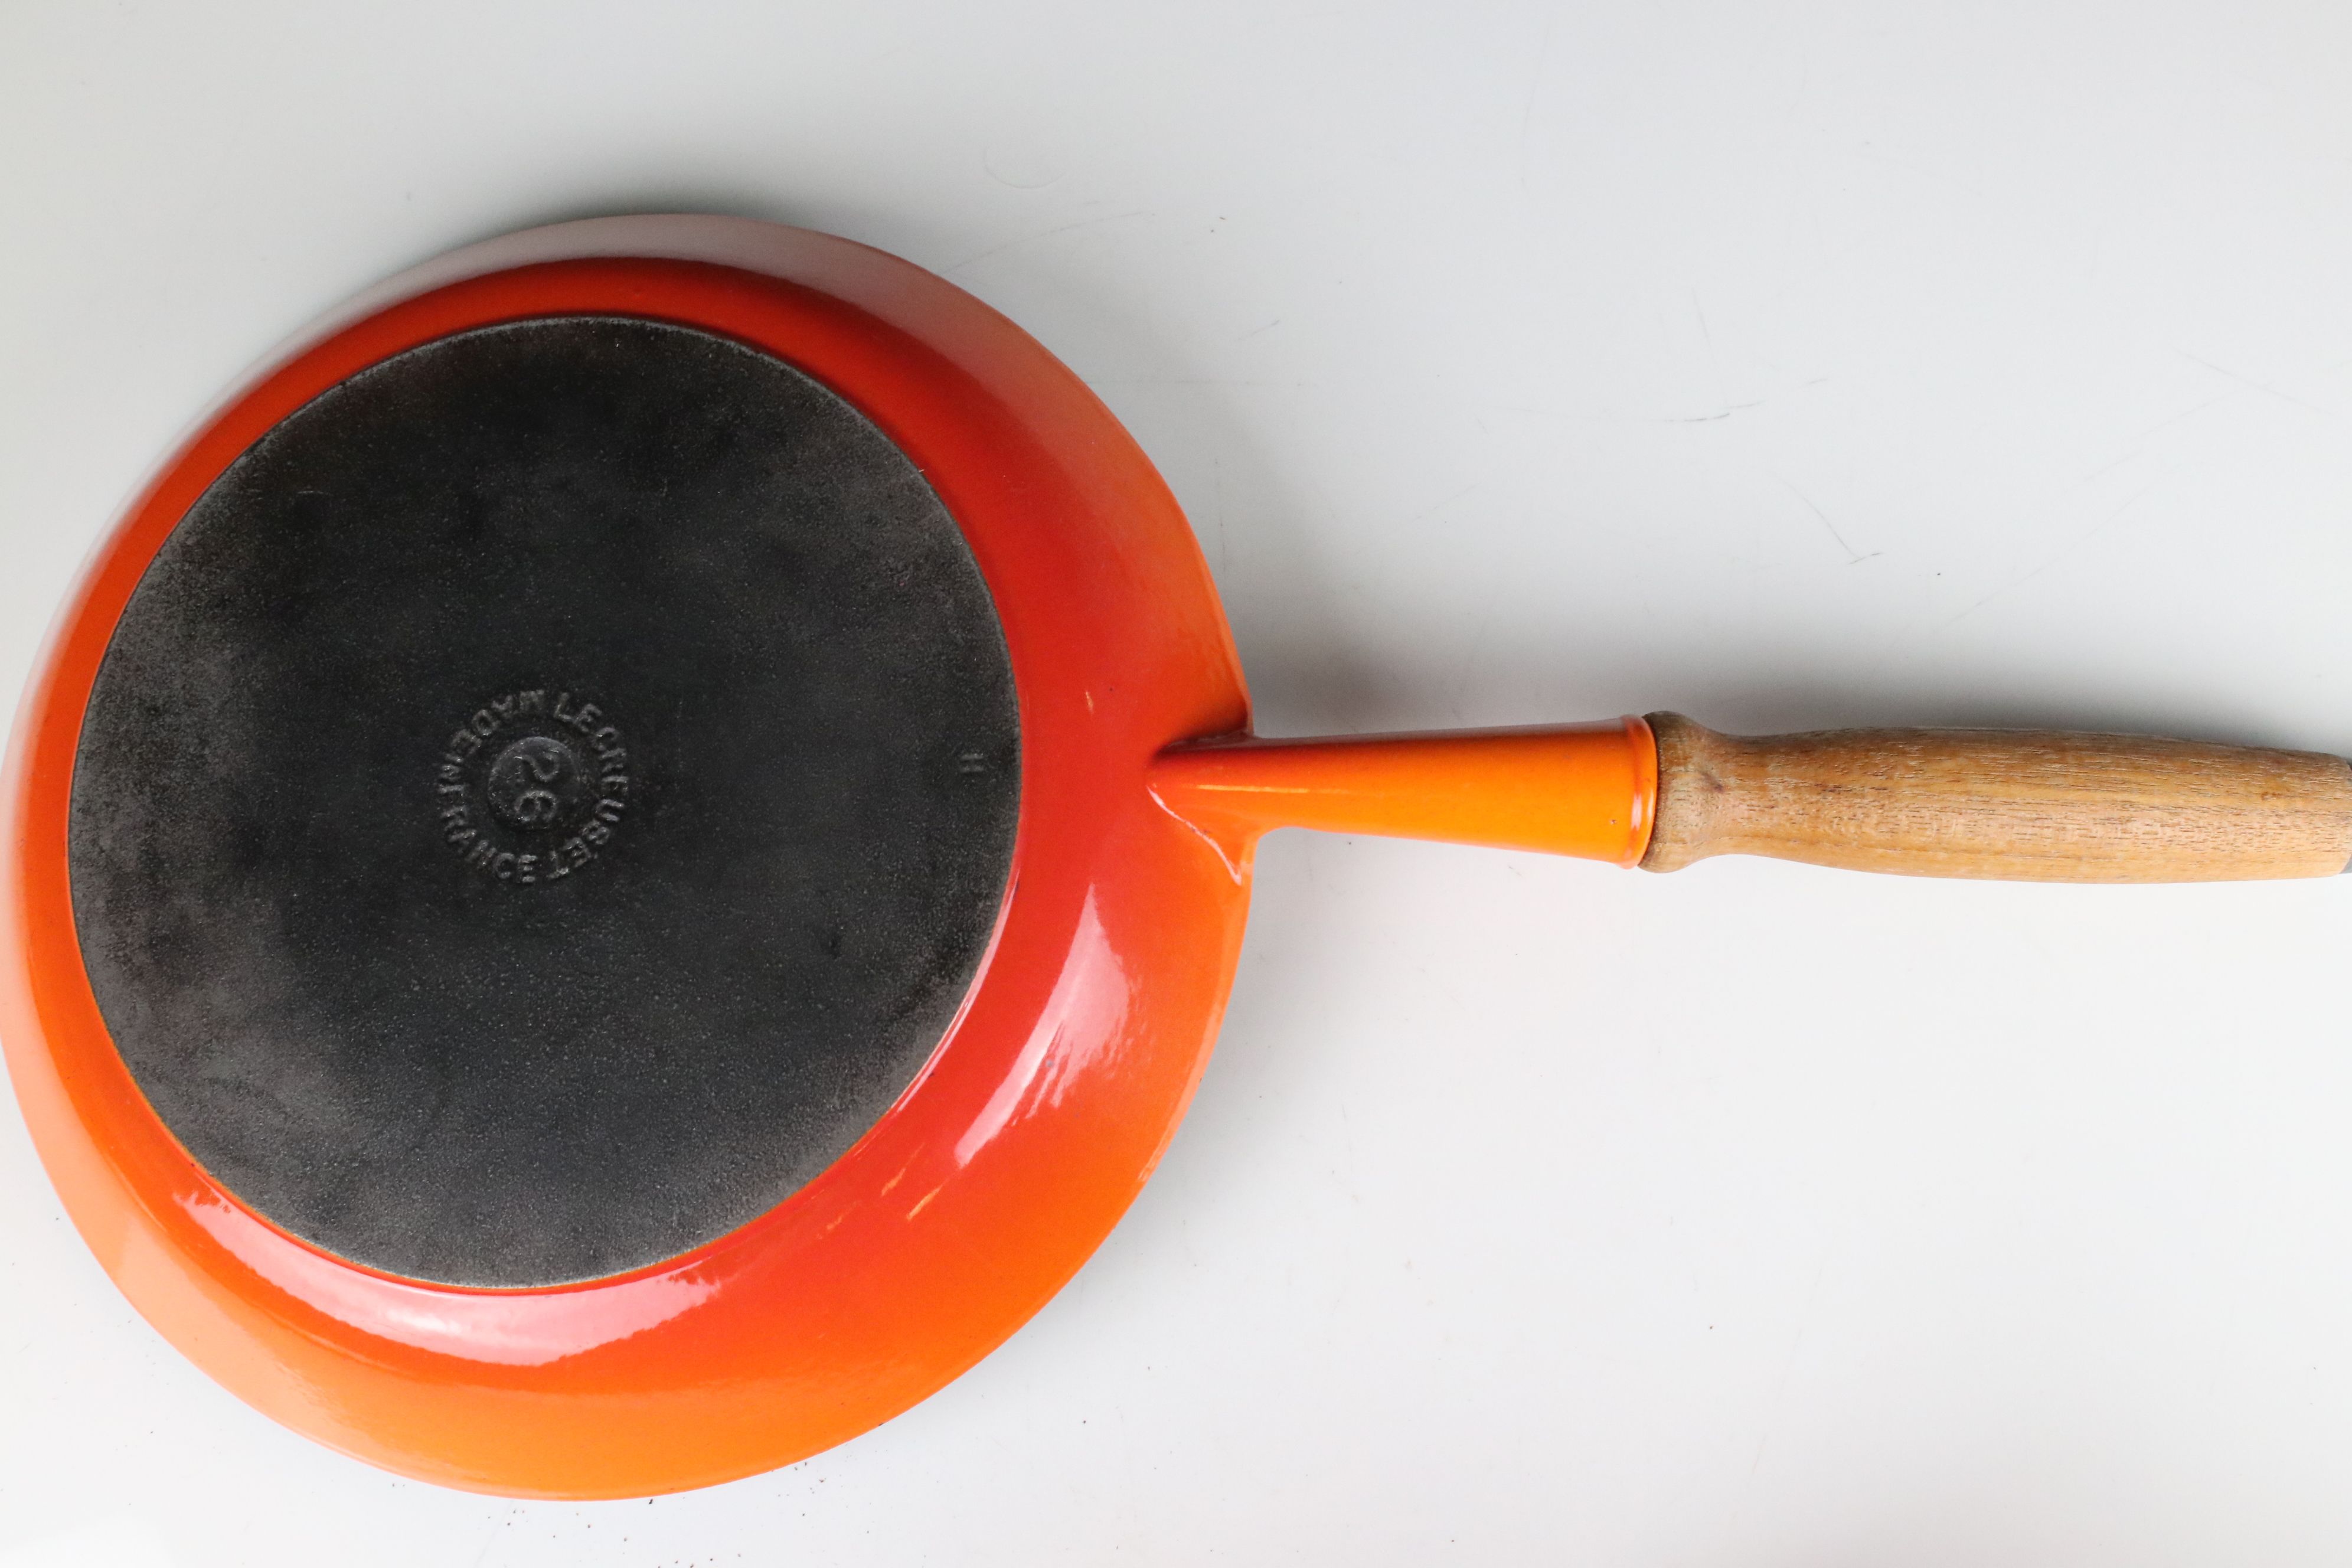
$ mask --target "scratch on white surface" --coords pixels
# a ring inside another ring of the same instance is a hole
[[[2272,385],[2224,367],[2184,350],[2180,352],[2183,357],[2205,369],[2247,387],[2310,411],[2333,417],[2337,413]]]
[[[1020,247],[1053,238],[1068,233],[1153,216],[1151,209],[1135,209],[1119,213],[1075,221],[1041,231],[1026,234],[986,248],[938,268],[943,274],[950,274]]]
[[[1763,1427],[1742,1487],[1739,1502],[1735,1504],[1727,1524],[1735,1523],[1769,1447],[1771,1426],[1783,1405],[1793,1372],[1809,1332],[1810,1323],[1828,1264],[1838,1247],[1834,1237],[1822,1249],[1800,1314],[1798,1327],[1780,1376],[1765,1406]]]
[[[1936,182],[1950,185],[1981,200],[1985,194],[1979,186],[1950,172],[1925,163],[1876,152],[1865,142],[1854,155],[1864,161],[1907,173]]]
[[[1715,375],[1718,398],[1724,404],[1727,417],[1732,407],[1728,384],[1712,338],[1711,328],[1696,288],[1687,289],[1694,314],[1700,331],[1703,344],[1708,355]]]
[[[1735,404],[1727,404],[1718,412],[1702,416],[1666,417],[1646,420],[1635,418],[1630,422],[1676,424],[1697,424],[1711,423],[1727,419],[1735,413],[1761,406],[1769,400],[1760,398]]]
[[[1516,148],[1517,183],[1523,191],[1527,188],[1528,147],[1534,109],[1549,60],[1558,17],[1557,10],[1547,10],[1544,26],[1523,103]]]
[[[2224,393],[2204,400],[2150,426],[2129,437],[2126,451],[2082,477],[2084,483],[2097,479],[2142,454],[2145,442],[2151,437],[2196,415],[2229,400],[2234,394]]]
[[[1685,416],[1603,412],[1600,413],[1533,405],[1487,403],[1463,406],[1479,408],[1491,412],[1517,414],[1598,425],[1687,425],[1711,423],[1727,419],[1735,413],[1761,406],[1769,399],[1759,398],[1727,405],[1710,414]]]
[[[2100,522],[2061,547],[2030,570],[2000,584],[1943,623],[1948,627],[1970,616],[2010,591],[2025,585],[2106,530],[2157,486],[2152,482],[2136,492],[2116,507]]]
[[[1086,378],[1087,386],[1211,387],[1250,390],[1322,390],[1322,384],[1314,380],[1244,377],[1141,375],[1138,376],[1092,376]]]
[[[1884,551],[1874,551],[1865,554],[1857,552],[1817,504],[1807,495],[1788,480],[1780,479],[1782,485],[1813,514],[1838,546],[1848,556],[1848,565],[1857,565],[1884,554]]]
[[[1415,524],[1442,512],[1457,501],[1482,488],[1485,483],[1484,479],[1473,481],[1452,492],[1437,501],[1408,516],[1404,521],[1407,525]]]

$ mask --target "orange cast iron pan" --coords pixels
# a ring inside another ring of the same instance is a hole
[[[477,247],[397,279],[310,337],[205,420],[112,532],[64,617],[16,729],[1,1023],[23,1111],[74,1221],[127,1296],[167,1338],[239,1397],[320,1442],[407,1475],[490,1492],[593,1498],[690,1489],[796,1461],[906,1410],[990,1352],[1067,1280],[1136,1196],[1194,1089],[1233,975],[1257,836],[1285,824],[1538,849],[1664,870],[1725,851],[1924,874],[2115,881],[2332,874],[2352,855],[2352,772],[2333,757],[2060,733],[1864,731],[1735,741],[1669,715],[1503,731],[1290,742],[1252,739],[1244,679],[1194,538],[1147,458],[1076,377],[1010,322],[933,275],[843,239],[729,219],[643,218],[563,225]]]

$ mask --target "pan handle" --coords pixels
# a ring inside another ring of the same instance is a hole
[[[2043,731],[1855,729],[1750,738],[1719,734],[1675,713],[1650,715],[1657,746],[1658,801],[1654,829],[1641,865],[1663,872],[1718,854],[1750,854],[1854,869],[1941,877],[2090,882],[2155,882],[2273,879],[2336,875],[2352,859],[2352,765],[2336,756],[2119,735]]]
[[[1645,720],[1629,717],[1609,722],[1508,729],[1274,740],[1242,734],[1188,742],[1160,752],[1150,765],[1150,788],[1164,808],[1211,839],[1238,867],[1262,833],[1282,826],[1525,849],[1636,865],[1647,847],[1656,791],[1656,748]]]
[[[1160,804],[1215,844],[1238,871],[1259,834],[1282,825],[1532,849],[1668,871],[1718,854],[1750,854],[1849,868],[1923,876],[2087,882],[2233,880],[2336,875],[2352,859],[2352,764],[2330,755],[2115,735],[2045,731],[1871,729],[1752,737],[1721,735],[1675,713],[1604,723],[1527,729],[1276,741],[1237,735],[1178,745],[1154,758],[1149,782]]]

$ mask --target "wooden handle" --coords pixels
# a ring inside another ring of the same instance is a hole
[[[1658,742],[1656,823],[1642,867],[1665,872],[1714,855],[1745,853],[1855,869],[1928,876],[2094,882],[2226,880],[2326,876],[2343,871],[2352,856],[2352,765],[2335,756],[2126,736],[2043,731],[1852,730],[1748,738],[1717,734],[1675,713],[1649,715]]]

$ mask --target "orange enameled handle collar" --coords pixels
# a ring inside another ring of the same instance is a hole
[[[1635,866],[1647,848],[1656,807],[1656,744],[1646,721],[1631,715],[1618,721],[1567,726],[1273,741],[1244,736],[1187,743],[1160,753],[1150,771],[1151,792],[1167,809],[1233,852],[1244,852],[1265,830],[1286,826],[1543,851]]]

